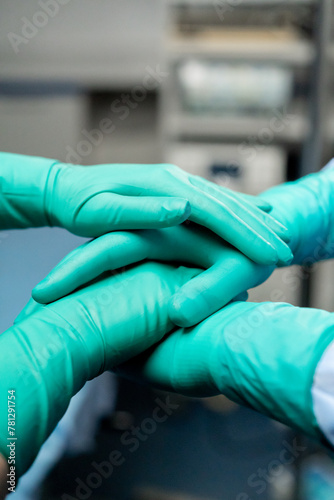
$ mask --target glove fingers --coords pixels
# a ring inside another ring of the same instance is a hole
[[[272,271],[272,267],[266,267],[257,265],[245,257],[238,255],[236,259],[236,253],[227,249],[225,253],[225,257],[209,269],[205,271],[184,285],[174,296],[170,302],[169,309],[169,313],[172,320],[177,326],[187,327],[195,325],[209,316],[221,308],[232,300],[245,290],[245,284],[251,288],[266,280]]]
[[[220,239],[212,233],[196,226],[190,227],[180,225],[175,227],[159,230],[144,230],[132,232],[112,232],[95,239],[80,246],[65,257],[32,291],[32,296],[37,302],[45,304],[52,302],[70,293],[99,276],[106,271],[111,271],[138,262],[147,258],[153,260],[186,262],[197,267],[207,268],[214,264],[220,256],[224,246]]]
[[[170,392],[175,392],[189,396],[198,397],[207,397],[219,394],[216,383],[211,374],[211,361],[213,352],[219,339],[210,331],[201,332],[197,336],[197,327],[186,330],[180,329],[173,332],[161,342],[137,357],[115,368],[116,373],[125,376],[134,380],[148,383],[152,386]]]
[[[263,200],[259,197],[248,195],[242,194],[242,198],[244,198],[244,202],[245,206],[249,206],[250,209],[255,206],[260,210],[256,210],[256,216],[275,232],[284,242],[288,243],[291,239],[291,235],[289,229],[284,225],[266,212],[270,212],[273,206],[269,205],[269,210],[266,210],[262,205]]]
[[[211,182],[206,179],[199,176],[192,176],[191,180],[192,184],[203,190],[206,193],[218,199],[218,200],[222,200],[222,193],[225,198],[231,199],[232,198],[245,205],[252,208],[256,214],[258,211],[253,208],[255,208],[261,211],[266,212],[270,212],[273,208],[269,201],[263,199],[263,198],[240,192],[235,191],[228,188]]]
[[[223,194],[222,202],[231,209],[235,215],[235,219],[239,219],[251,228],[257,233],[271,243],[278,253],[278,261],[283,264],[292,258],[291,252],[287,249],[285,244],[280,240],[289,241],[290,237],[288,229],[275,219],[260,209],[255,205],[254,201],[249,201],[255,198],[250,196],[247,199],[232,191],[225,188],[214,185],[206,180],[199,177],[195,177],[190,180],[200,188],[216,199],[220,200]],[[263,261],[252,259],[259,263],[263,263]],[[243,251],[243,253],[248,254]]]
[[[48,275],[48,276],[35,287],[32,292],[33,298],[38,302],[44,304],[52,302],[72,292],[81,286],[100,276],[104,272],[113,270],[144,260],[148,255],[148,240],[143,237],[140,232],[114,232],[102,236],[77,248],[63,259]]]
[[[150,251],[149,258],[155,260],[186,262],[205,269],[214,265],[221,256],[221,252],[225,250],[227,246],[216,234],[196,224],[189,223],[161,230],[147,231],[145,233],[148,237],[150,241]]]
[[[260,197],[238,192],[238,197],[239,197],[244,200],[247,201],[258,208],[264,212],[268,213],[271,212],[272,208],[273,208],[271,204],[267,201],[261,198]]]
[[[265,211],[261,209],[258,210],[259,206],[256,206],[257,210],[256,211],[256,217],[273,230],[283,241],[287,243],[291,240],[291,236],[290,232],[288,228]],[[249,195],[244,201],[245,207],[249,207],[250,211],[253,207],[254,208],[255,203],[251,200],[262,200],[259,198],[253,197]]]
[[[248,292],[247,291],[243,291],[245,292],[242,292],[235,297],[233,299],[231,302],[244,302],[248,300],[249,296]]]
[[[185,221],[189,216],[191,211],[189,203],[186,199],[174,197],[140,197],[124,196],[107,193],[99,193],[84,203],[75,216],[74,221],[74,230],[81,236],[95,237],[114,230],[162,228],[176,225]]]
[[[265,265],[272,265],[278,262],[286,264],[291,261],[293,257],[290,249],[267,225],[236,201],[226,204],[222,203],[218,204],[216,199],[212,197],[208,197],[205,201],[205,217],[203,220],[203,205],[201,209],[189,198],[192,208],[190,219],[199,224],[206,226],[255,262]]]
[[[287,227],[282,224],[275,219],[270,215],[260,210],[257,214],[258,219],[261,221],[275,232],[278,237],[286,243],[289,243],[291,239],[291,235],[289,229],[288,231]]]
[[[197,186],[202,188],[206,193],[210,194],[218,199],[221,199],[221,195],[222,193],[229,198],[232,197],[247,204],[257,208],[264,212],[270,212],[273,208],[270,202],[260,197],[237,191],[232,190],[226,187],[211,182],[206,179],[199,176],[193,176],[192,180]]]
[[[44,307],[56,313],[67,321],[76,331],[85,336],[86,332],[90,332],[89,339],[84,339],[91,356],[95,357],[104,369],[108,369],[138,354],[160,340],[167,333],[172,329],[173,325],[168,315],[168,303],[173,294],[187,281],[197,274],[199,270],[149,262],[128,268],[111,276],[105,275],[91,284],[62,299]]]

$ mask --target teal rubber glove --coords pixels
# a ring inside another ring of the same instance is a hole
[[[178,258],[201,267],[209,269],[183,287],[171,301],[170,314],[174,323],[180,326],[192,326],[218,310],[236,295],[261,283],[272,273],[275,267],[264,267],[252,264],[240,253],[222,246],[216,251],[217,244],[208,232],[202,232],[200,239],[196,239],[190,234],[184,233],[184,240],[188,241],[189,245],[182,242],[181,233],[174,232],[176,250],[171,249],[173,243],[163,244],[157,252],[154,246],[153,258],[166,259],[164,247],[172,258],[178,252]],[[286,183],[271,189],[262,195],[273,207],[272,214],[288,228],[292,238],[289,244],[295,253],[294,264],[308,264],[334,256],[334,168],[329,167],[323,171],[304,177],[294,182]],[[149,251],[132,253],[132,260],[127,261],[129,253],[124,240],[124,248],[121,252],[119,245],[110,239],[110,244],[94,242],[90,252],[84,247],[59,266],[34,292],[34,297],[41,302],[47,302],[72,291],[75,287],[83,284],[85,271],[89,279],[94,276],[93,269],[96,265],[96,274],[112,266],[117,267],[132,262],[137,258],[151,257]],[[206,255],[210,256],[210,262],[202,261]],[[108,265],[108,256],[112,262]],[[120,259],[117,252],[123,255]]]
[[[90,379],[143,351],[161,339],[173,326],[168,316],[168,300],[176,290],[199,271],[182,267],[177,268],[154,263],[147,263],[114,276],[107,276],[70,296],[50,305],[36,307],[36,303],[27,308],[18,319],[16,324],[0,336],[1,393],[0,402],[0,453],[7,458],[10,450],[7,446],[10,440],[8,425],[7,397],[10,391],[15,391],[15,423],[10,426],[14,428],[16,440],[16,463],[18,475],[24,473],[33,461],[40,447],[64,413],[72,396]],[[30,307],[37,312],[29,316]]]
[[[205,397],[222,394],[236,402],[247,406],[297,429],[323,442],[325,438],[319,428],[314,413],[311,389],[316,368],[327,347],[334,339],[334,314],[319,310],[300,308],[281,303],[257,303],[234,302],[195,327],[188,329],[179,329],[172,333],[157,346],[133,360],[118,367],[117,372],[137,380],[142,379],[162,389],[196,397]]]
[[[269,201],[273,207],[272,215],[287,226],[291,235],[290,247],[294,254],[293,264],[310,265],[322,260],[334,258],[334,159],[325,169],[317,173],[306,176],[294,182],[286,183],[271,189],[261,195],[262,198]]]
[[[245,290],[244,276],[252,277],[252,283],[248,282],[249,288],[257,285],[268,277],[274,267],[266,267],[255,263],[226,244],[210,231],[194,224],[188,226],[182,225],[168,229],[109,233],[83,245],[73,251],[33,290],[32,295],[37,302],[44,303],[52,302],[85,284],[108,270],[117,269],[144,259],[183,262],[205,269],[205,271],[186,283],[171,299],[169,309],[171,318],[183,326],[199,322],[229,302]]]
[[[89,167],[67,165],[49,160],[2,153],[0,157],[0,228],[16,228],[47,225],[63,227],[80,236],[95,237],[114,230],[159,228],[173,226],[187,219],[207,227],[256,262],[269,265],[289,260],[291,256],[286,244],[281,240],[288,238],[287,230],[264,211],[270,208],[264,200],[255,201],[226,189],[220,189],[213,184],[198,177],[191,175],[172,165],[101,165]]]

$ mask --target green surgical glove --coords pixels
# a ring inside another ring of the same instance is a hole
[[[191,175],[172,165],[102,165],[87,167],[68,165],[44,159],[0,153],[0,227],[5,229],[47,225],[64,227],[76,235],[95,237],[114,230],[160,228],[178,224],[188,219],[208,228],[256,262],[264,264],[287,263],[292,257],[289,249],[283,240],[289,239],[288,230],[263,211],[271,209],[267,202],[237,194],[227,189],[220,189],[213,184],[198,177]]]
[[[35,300],[41,303],[51,302],[73,291],[108,270],[116,269],[145,259],[184,262],[206,270],[185,284],[174,296],[170,302],[170,316],[180,325],[195,324],[219,309],[245,290],[244,276],[249,276],[252,280],[248,288],[253,287],[264,281],[270,274],[273,268],[257,264],[227,245],[210,231],[195,225],[182,225],[167,229],[109,233],[81,246],[72,252],[33,290],[32,295]]]
[[[7,445],[13,436],[9,434],[7,403],[9,391],[15,391],[15,438],[18,476],[24,473],[31,464],[42,444],[65,412],[71,398],[88,380],[140,353],[161,339],[173,326],[168,316],[168,300],[176,290],[195,275],[199,271],[182,267],[178,268],[154,263],[147,263],[117,275],[105,277],[70,296],[48,306],[32,306],[34,314],[29,315],[29,307],[23,312],[15,325],[0,336],[0,363],[1,367],[0,398],[0,453],[7,457],[10,451]]]
[[[308,265],[326,259],[334,257],[334,159],[326,168],[318,173],[308,175],[294,182],[286,183],[271,189],[260,196],[271,203],[273,207],[272,215],[288,227],[292,238],[289,244],[294,254],[293,264],[301,264]]]
[[[209,232],[202,229],[177,227],[159,232],[162,236],[154,237],[154,233],[142,233],[140,246],[135,243],[137,236],[120,239],[111,235],[95,241],[70,254],[33,292],[34,299],[43,303],[49,302],[70,292],[101,272],[109,268],[113,269],[144,258],[151,258],[163,260],[182,260],[208,270],[182,287],[172,299],[170,306],[170,314],[174,323],[180,326],[192,326],[218,310],[241,292],[262,283],[272,272],[275,268],[253,264],[243,255],[216,240]],[[322,172],[305,177],[295,182],[283,184],[270,190],[262,195],[273,207],[273,215],[287,227],[292,236],[290,246],[295,253],[294,264],[309,263],[334,256],[334,201],[334,170],[328,168]]]
[[[245,405],[295,428],[321,441],[325,440],[315,418],[311,391],[316,368],[327,347],[334,339],[334,314],[319,310],[299,308],[283,303],[257,303],[234,302],[193,328],[174,331],[156,347],[119,367],[118,372],[139,380],[140,378],[160,388],[195,397],[204,397],[223,394],[235,402]]]

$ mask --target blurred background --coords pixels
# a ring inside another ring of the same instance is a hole
[[[233,189],[255,194],[277,184],[319,169],[334,155],[334,106],[332,102],[334,87],[334,6],[332,0],[79,0],[0,0],[0,150],[49,157],[72,163],[174,163],[186,170]],[[42,450],[34,466],[21,482],[14,499],[172,500],[334,500],[334,460],[309,441],[281,425],[219,397],[202,401],[167,395],[106,374],[87,385],[72,401],[68,412]],[[0,330],[6,330],[28,300],[32,288],[69,251],[84,241],[57,228],[1,232]],[[333,263],[329,262],[307,269],[293,268],[277,271],[268,282],[250,293],[250,300],[276,300],[334,310]],[[157,406],[166,414],[162,423],[154,420]]]

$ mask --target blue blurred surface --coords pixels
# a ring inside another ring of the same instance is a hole
[[[13,230],[0,232],[0,254],[1,258],[0,271],[1,280],[0,293],[0,333],[10,327],[16,317],[28,301],[33,287],[70,251],[82,243],[85,239],[74,236],[62,229],[56,228],[37,228],[39,229]]]

